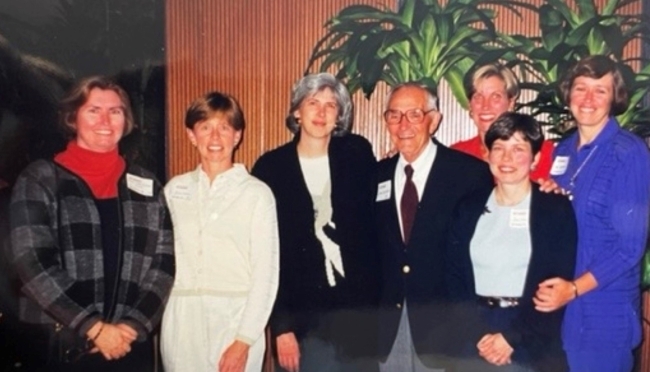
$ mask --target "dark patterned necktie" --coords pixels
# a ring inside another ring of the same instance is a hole
[[[406,165],[404,169],[406,176],[406,180],[401,200],[401,213],[403,229],[403,235],[405,244],[408,244],[418,204],[418,196],[417,191],[412,179],[413,173],[414,171],[411,165]]]

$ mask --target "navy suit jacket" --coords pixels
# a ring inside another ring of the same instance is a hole
[[[514,361],[523,362],[530,365],[537,371],[559,372],[568,370],[565,353],[562,349],[561,330],[564,308],[550,313],[536,311],[532,300],[541,282],[552,277],[561,277],[568,280],[572,279],[576,260],[577,228],[575,217],[570,201],[564,196],[540,192],[538,184],[533,184],[532,189],[529,219],[529,224],[532,250],[520,305],[516,308],[517,316],[511,329],[493,329],[482,323],[477,311],[477,301],[473,268],[470,255],[470,245],[479,218],[487,212],[485,207],[488,197],[477,195],[469,198],[460,203],[454,217],[448,245],[446,273],[449,293],[455,304],[453,314],[454,320],[449,323],[454,329],[449,334],[448,346],[455,348],[457,353],[461,354],[471,346],[476,345],[481,337],[488,333],[502,333],[508,342],[515,350],[512,357]],[[523,354],[527,360],[519,359]]]
[[[446,336],[443,332],[447,317],[448,294],[445,284],[445,245],[452,214],[458,202],[469,194],[488,195],[493,186],[493,180],[486,163],[458,151],[449,149],[434,140],[437,146],[437,153],[424,189],[418,206],[408,246],[403,243],[395,200],[402,195],[395,195],[394,177],[398,156],[381,161],[378,166],[378,183],[389,181],[391,185],[390,198],[375,202],[378,228],[378,245],[380,253],[382,276],[379,319],[379,353],[384,359],[388,354],[395,340],[404,301],[406,301],[413,343],[418,354],[439,354],[443,352]]]

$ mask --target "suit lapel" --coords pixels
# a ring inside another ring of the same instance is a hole
[[[540,228],[537,222],[540,220],[539,215],[544,209],[538,205],[541,192],[536,184],[533,184],[531,191],[531,199],[529,209],[529,231],[531,243],[531,253],[528,265],[524,287],[523,296],[532,295],[539,283],[532,283],[531,279],[537,275],[531,271],[540,266],[539,265],[540,257],[539,258],[540,253],[536,243],[540,241],[546,237],[540,236]]]
[[[441,175],[447,174],[447,160],[448,150],[436,142],[437,148],[437,153],[428,175],[422,195],[420,199],[419,207],[417,211],[411,233],[411,241],[416,241],[420,230],[426,228],[431,228],[431,226],[421,226],[423,218],[419,218],[421,213],[434,213],[439,210],[443,195],[449,195],[445,190],[448,186]]]
[[[313,201],[308,189],[300,164],[299,156],[297,150],[298,134],[294,139],[291,143],[291,146],[287,148],[287,153],[288,161],[286,162],[287,172],[287,180],[285,180],[294,193],[295,202],[302,206],[303,208],[297,210],[313,210]]]
[[[398,161],[399,155],[395,155],[390,159],[386,160],[386,164],[380,170],[378,181],[378,186],[385,182],[390,182],[390,196],[387,200],[377,201],[378,205],[378,209],[381,210],[383,217],[384,224],[383,228],[387,229],[387,235],[393,242],[393,244],[400,245],[400,247],[405,248],[402,238],[401,227],[397,213],[396,201],[400,196],[396,194],[395,184],[394,181],[395,169]]]

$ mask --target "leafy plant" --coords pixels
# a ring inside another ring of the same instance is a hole
[[[648,67],[639,73],[634,72],[632,65],[638,58],[626,59],[623,54],[625,47],[637,40],[645,41],[650,30],[649,25],[642,15],[623,15],[620,10],[635,0],[608,0],[599,12],[593,0],[575,0],[575,11],[562,0],[549,0],[537,10],[541,32],[541,37],[531,37],[520,35],[504,35],[504,41],[513,47],[516,52],[525,58],[513,58],[509,64],[513,66],[519,66],[522,77],[522,89],[533,89],[537,94],[535,99],[519,106],[530,108],[533,115],[553,128],[557,133],[563,133],[565,124],[571,122],[571,115],[560,99],[558,88],[562,78],[570,66],[583,57],[596,54],[607,55],[616,60],[629,89],[630,103],[627,111],[618,117],[620,124],[639,134],[650,134],[650,116],[647,108],[643,108],[641,102],[649,87]]]
[[[329,31],[315,46],[308,64],[307,71],[321,61],[320,71],[335,69],[337,77],[346,81],[351,93],[361,89],[369,98],[380,80],[390,85],[411,81],[417,81],[435,89],[444,78],[458,101],[464,108],[468,105],[462,82],[467,71],[478,61],[485,63],[496,60],[506,52],[507,48],[497,47],[498,35],[493,21],[496,16],[496,11],[486,6],[493,5],[518,13],[516,6],[533,7],[515,0],[491,0],[487,1],[465,0],[449,0],[442,6],[438,0],[405,0],[397,12],[387,8],[381,9],[366,5],[355,5],[344,8],[324,25]]]

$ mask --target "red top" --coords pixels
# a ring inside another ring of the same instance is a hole
[[[552,163],[552,158],[554,147],[553,141],[545,140],[542,145],[540,152],[540,159],[535,169],[530,174],[530,179],[537,182],[540,178],[546,180],[550,178],[549,176]],[[461,141],[451,145],[451,148],[473,156],[484,161],[483,151],[487,154],[487,150],[484,150],[484,147],[479,136],[478,136],[465,141]]]
[[[104,199],[117,197],[117,189],[118,181],[125,169],[125,162],[123,158],[119,156],[117,148],[115,150],[105,153],[96,152],[79,147],[76,141],[70,141],[65,150],[54,157],[54,161],[68,169],[77,175],[86,182],[95,197],[99,199]]]

